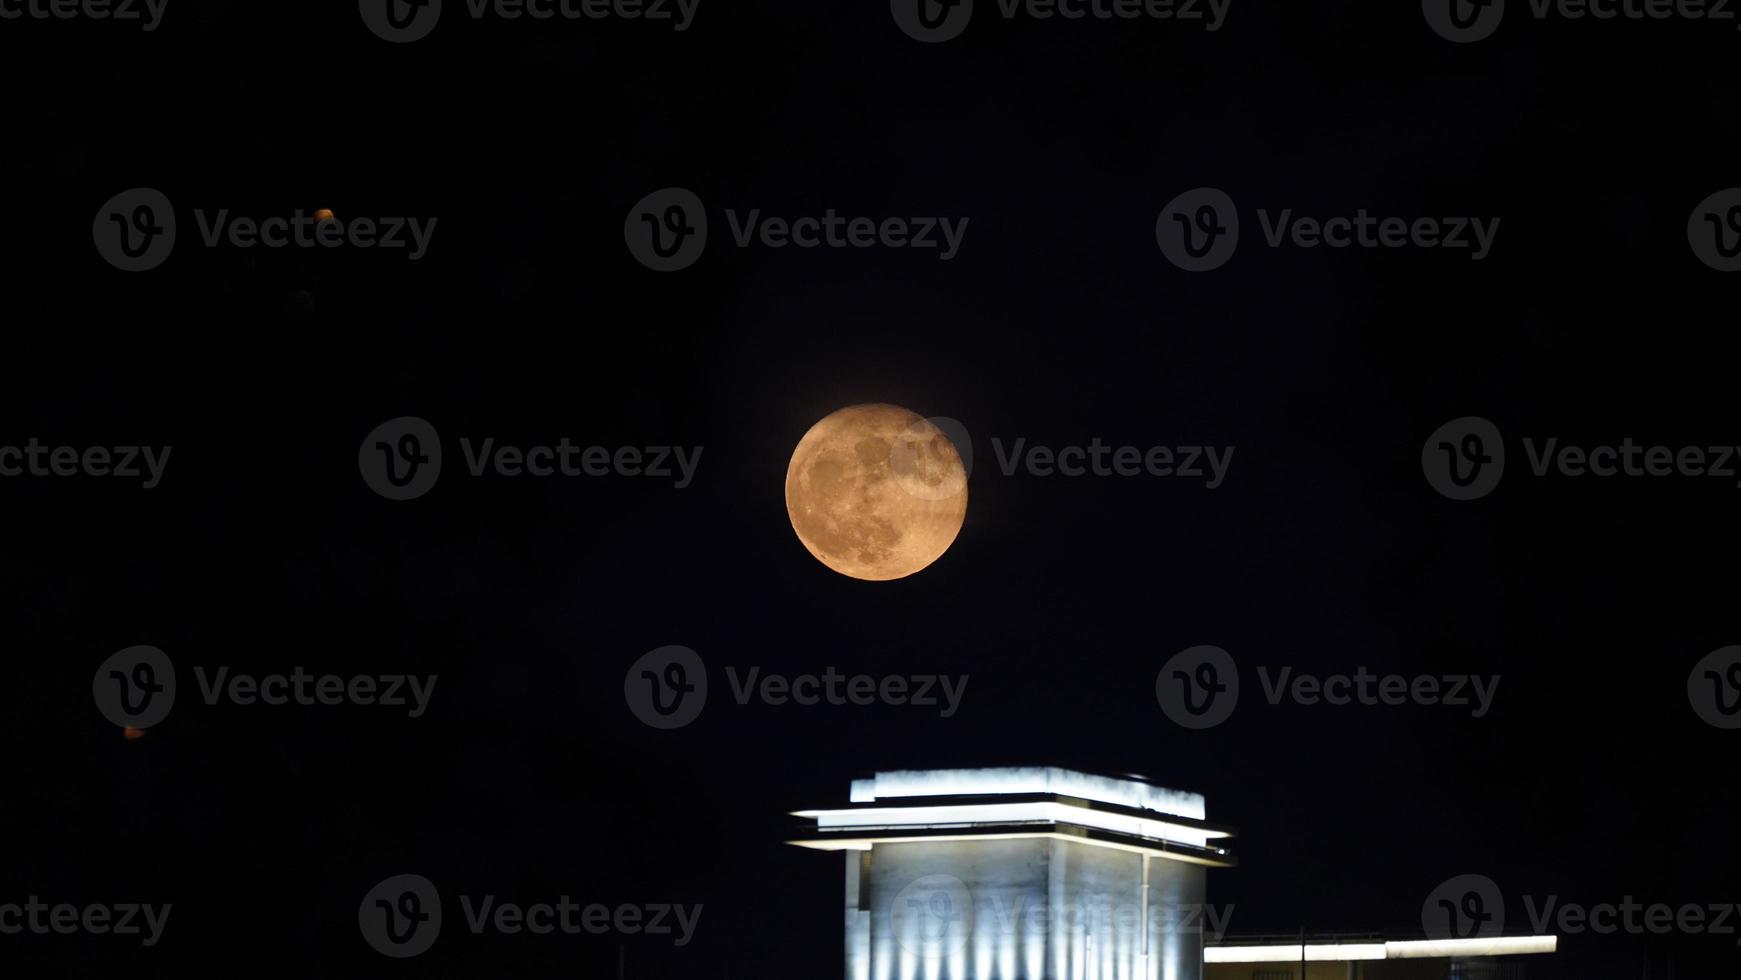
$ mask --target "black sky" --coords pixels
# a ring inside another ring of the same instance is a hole
[[[977,20],[959,40],[927,47],[899,33],[884,3],[703,2],[695,26],[449,22],[416,45],[389,46],[364,30],[354,8],[178,3],[152,35],[87,23],[0,21],[8,97],[7,354],[0,442],[175,446],[160,489],[96,480],[1,479],[0,608],[16,680],[0,698],[9,735],[0,895],[176,904],[164,943],[0,937],[19,977],[176,976],[195,966],[282,977],[606,976],[617,939],[455,937],[416,961],[382,960],[357,936],[355,903],[381,877],[414,870],[457,892],[706,906],[694,944],[624,940],[630,977],[835,976],[840,951],[838,860],[784,846],[794,807],[844,803],[848,780],[881,768],[1043,763],[1139,774],[1207,795],[1211,819],[1236,825],[1241,866],[1210,877],[1238,932],[1419,929],[1420,901],[1446,877],[1482,872],[1513,897],[1707,904],[1737,901],[1735,736],[1701,723],[1685,698],[1691,664],[1735,639],[1735,481],[1534,478],[1518,446],[1502,487],[1480,502],[1447,501],[1421,477],[1421,443],[1451,417],[1484,415],[1511,439],[1735,445],[1732,280],[1697,263],[1685,244],[1691,207],[1736,180],[1735,31],[1705,23],[1538,22],[1515,10],[1493,39],[1455,47],[1428,31],[1417,5],[1238,1],[1219,33],[1171,24]],[[866,400],[961,420],[977,454],[966,529],[945,558],[910,580],[872,585],[830,574],[792,536],[780,492],[790,448],[821,415]],[[433,709],[417,721],[374,709],[205,707],[192,694],[144,740],[125,742],[91,705],[90,674],[105,656],[138,642],[162,647],[181,668],[439,673]],[[1195,277],[1170,266],[1154,244],[1155,214],[1181,190],[1222,187],[1247,211],[1503,216],[1495,253],[1264,249],[1254,220],[1233,263]],[[705,446],[697,481],[469,479],[450,443],[449,472],[426,498],[393,504],[358,478],[356,446],[382,420],[425,417],[448,439]],[[316,209],[440,219],[429,256],[197,248],[193,208],[266,215]],[[723,209],[971,217],[962,252],[731,249]],[[1255,669],[1501,674],[1495,710],[1263,705]],[[727,668],[970,675],[963,710],[735,706]],[[993,440],[1238,447],[1228,482],[1004,476]],[[1209,732],[1181,731],[1156,706],[1154,676],[1168,656],[1199,643],[1230,650],[1250,685],[1234,718]],[[90,218],[113,193],[158,187],[182,212],[177,254],[150,274],[111,270],[91,247]],[[645,193],[691,188],[709,205],[715,243],[693,269],[660,277],[624,250],[623,216]],[[651,732],[623,703],[627,665],[665,643],[692,646],[709,664],[716,699],[688,729]],[[1733,973],[1734,936],[1566,939],[1558,975],[1636,977],[1647,944],[1690,977]]]

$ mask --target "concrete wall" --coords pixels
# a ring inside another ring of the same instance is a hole
[[[1071,841],[1032,839],[876,844],[864,866],[857,851],[847,856],[846,977],[850,980],[1201,980],[1201,915],[1205,868]]]
[[[1149,980],[1202,980],[1203,931],[1211,920],[1205,915],[1206,897],[1206,869],[1201,866],[1171,860],[1151,858],[1148,863],[1150,958]]]

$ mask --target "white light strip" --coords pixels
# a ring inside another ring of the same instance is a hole
[[[1458,939],[1386,942],[1387,958],[1396,959],[1457,956],[1485,956],[1554,953],[1557,948],[1557,935]]]
[[[869,850],[876,844],[902,844],[924,842],[1051,839],[1106,848],[1191,864],[1213,867],[1231,867],[1229,859],[1216,856],[1226,854],[1225,849],[1211,849],[1211,854],[1200,854],[1190,851],[1163,851],[1160,845],[1146,846],[1089,838],[1058,832],[1005,833],[956,834],[940,833],[917,836],[881,837],[865,837],[792,840],[785,842],[791,845],[824,851]]]
[[[1302,957],[1300,944],[1285,945],[1205,947],[1203,962],[1208,963],[1250,963],[1299,962]],[[1306,944],[1304,958],[1309,962],[1343,962],[1387,959],[1385,944]]]
[[[1204,798],[1200,794],[1177,791],[1134,780],[1119,779],[1050,767],[996,768],[878,772],[873,779],[853,780],[850,799],[855,803],[870,803],[883,799],[917,797],[1038,794],[1062,795],[1200,820],[1206,819]]]
[[[1055,802],[1030,802],[1003,804],[976,804],[799,811],[792,815],[816,820],[819,830],[946,827],[1027,822],[1063,823],[1206,848],[1210,838],[1225,838],[1227,834],[1155,819],[1113,813]]]
[[[1389,941],[1384,943],[1308,944],[1304,947],[1306,961],[1337,962],[1368,960],[1495,956],[1551,953],[1557,950],[1557,935],[1413,941]],[[1203,963],[1255,963],[1300,962],[1302,949],[1300,944],[1212,946],[1204,948]]]
[[[1203,952],[1203,960],[1204,964],[1243,963],[1297,962],[1301,959],[1301,947],[1297,945],[1252,945],[1248,946],[1218,947],[1206,946]]]

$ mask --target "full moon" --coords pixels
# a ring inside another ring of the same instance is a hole
[[[904,578],[929,566],[949,548],[963,525],[967,501],[967,475],[957,448],[937,425],[906,409],[888,404],[861,404],[840,409],[817,422],[800,440],[790,461],[785,484],[785,498],[790,521],[800,541],[821,563],[848,577],[877,581]]]

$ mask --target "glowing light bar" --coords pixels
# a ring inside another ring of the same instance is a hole
[[[1299,962],[1302,958],[1302,947],[1298,944],[1206,947],[1204,953],[1204,963],[1250,963]],[[1380,943],[1370,944],[1306,944],[1303,958],[1309,962],[1338,962],[1387,959],[1385,944]]]
[[[1486,956],[1554,953],[1557,947],[1557,935],[1386,942],[1387,958],[1396,959],[1460,956]]]
[[[876,773],[873,778],[852,781],[850,802],[871,803],[886,799],[946,796],[1027,795],[1061,795],[1198,820],[1206,819],[1204,798],[1199,794],[1167,789],[1133,779],[1121,779],[1050,767],[1012,767],[944,770],[907,770]]]
[[[1367,960],[1499,956],[1554,953],[1557,948],[1557,936],[1547,935],[1413,941],[1388,941],[1383,943],[1305,944],[1303,958],[1309,962],[1341,962]],[[1299,962],[1302,958],[1302,947],[1298,943],[1242,946],[1212,946],[1204,948],[1203,963],[1254,963]]]
[[[1208,849],[1202,853],[1164,850],[1164,845],[1146,847],[1114,840],[1102,840],[1056,831],[956,834],[944,833],[882,837],[837,837],[789,840],[786,844],[824,851],[868,851],[878,843],[901,843],[1006,840],[1051,839],[1147,855],[1156,858],[1212,867],[1229,867],[1232,862],[1224,849]]]
[[[942,805],[798,811],[793,816],[816,819],[818,830],[914,828],[941,828],[1031,822],[1066,823],[1135,836],[1207,847],[1209,839],[1229,837],[1228,832],[1187,826],[1167,821],[1114,813],[1056,802],[1028,802],[1023,803]]]

